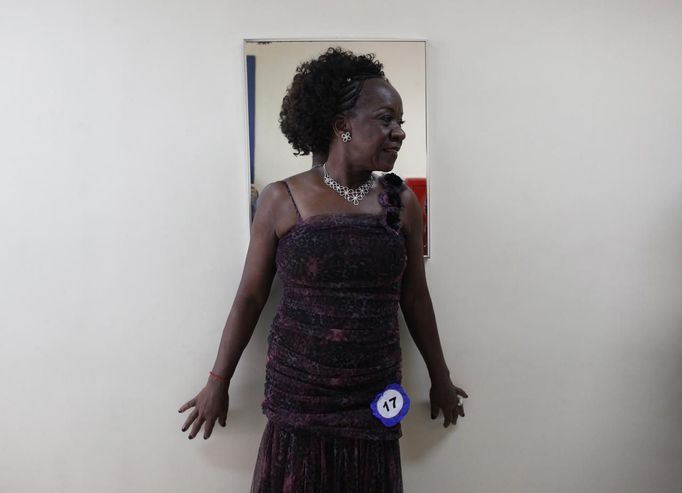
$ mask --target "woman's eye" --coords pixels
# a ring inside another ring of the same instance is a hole
[[[380,117],[380,120],[387,125],[391,123],[395,119],[391,116],[389,115],[385,115],[387,116]],[[405,120],[398,120],[397,123],[401,126],[405,124]]]

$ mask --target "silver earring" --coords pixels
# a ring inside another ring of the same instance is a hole
[[[352,138],[350,132],[346,131],[341,134],[342,141],[345,143],[349,142]]]

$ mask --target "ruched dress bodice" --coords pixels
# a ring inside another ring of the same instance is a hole
[[[269,420],[279,424],[343,437],[382,440],[398,438],[401,434],[400,425],[386,427],[371,414],[370,403],[387,385],[401,381],[401,358],[398,317],[402,277],[407,261],[405,238],[399,222],[401,181],[381,177],[382,190],[378,197],[383,209],[383,214],[324,214],[302,219],[279,239],[276,255],[276,266],[283,285],[283,295],[269,332],[265,392],[263,409]]]

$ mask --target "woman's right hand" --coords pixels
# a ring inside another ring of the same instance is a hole
[[[182,427],[183,432],[192,426],[188,438],[192,439],[197,435],[200,430],[202,425],[204,426],[204,439],[210,438],[216,419],[224,428],[226,425],[226,420],[229,406],[228,381],[220,381],[210,378],[207,383],[196,397],[182,405],[178,412],[182,413],[191,408],[194,408]]]

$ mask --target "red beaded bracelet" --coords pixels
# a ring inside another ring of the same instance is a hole
[[[212,371],[209,371],[209,375],[219,380],[219,381],[226,382],[228,381],[228,379],[217,374]]]

